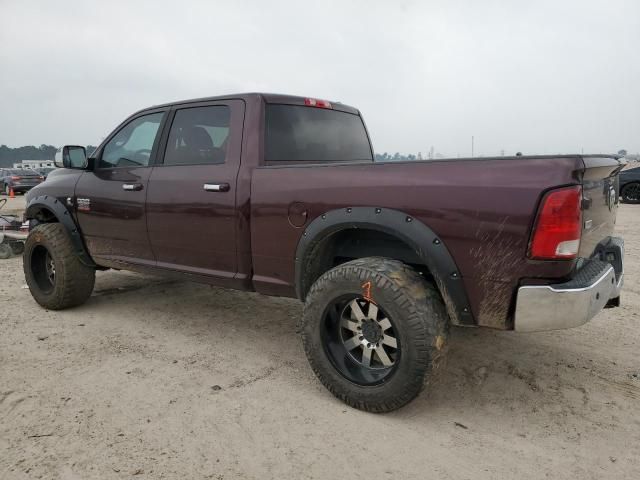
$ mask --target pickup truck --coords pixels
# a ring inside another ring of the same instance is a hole
[[[574,327],[585,323],[602,309],[619,305],[623,276],[623,240],[613,236],[618,202],[618,173],[624,163],[612,155],[523,156],[377,163],[361,112],[341,103],[292,96],[250,93],[177,102],[152,107],[133,114],[117,127],[88,158],[82,146],[66,145],[57,158],[58,169],[27,195],[26,219],[31,223],[23,257],[26,281],[35,300],[46,309],[63,309],[81,304],[91,297],[96,271],[110,268],[150,273],[275,296],[296,297],[305,304],[298,328],[306,354],[316,376],[334,395],[354,407],[373,412],[388,412],[409,403],[433,377],[446,350],[449,326],[486,327],[527,332]]]

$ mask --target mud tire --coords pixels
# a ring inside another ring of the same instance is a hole
[[[299,329],[301,333],[305,352],[313,371],[324,386],[334,395],[352,407],[370,412],[380,413],[393,411],[412,401],[433,378],[440,365],[445,353],[449,327],[448,318],[443,301],[437,289],[412,268],[398,261],[380,257],[367,257],[342,264],[324,273],[312,286],[307,296]],[[362,295],[364,283],[371,281],[371,297],[375,299],[375,303],[391,317],[401,350],[392,375],[375,385],[361,385],[348,380],[332,362],[323,342],[321,333],[329,306],[338,298],[347,294]]]
[[[95,281],[95,269],[82,264],[75,251],[64,226],[58,223],[38,224],[30,233],[26,241],[23,256],[23,264],[26,282],[34,299],[44,308],[54,310],[65,309],[83,304],[90,296],[93,290]],[[44,262],[42,256],[48,254],[55,267],[53,281],[42,272]]]

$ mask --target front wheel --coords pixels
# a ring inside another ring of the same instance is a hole
[[[84,265],[75,253],[73,246],[63,225],[56,223],[38,224],[30,233],[25,243],[23,257],[23,265],[26,281],[32,295],[39,304],[47,309],[56,310],[68,308],[84,303],[92,293],[95,281],[95,269]]]
[[[640,182],[634,182],[626,185],[622,188],[621,194],[622,200],[626,203],[632,204],[636,204],[640,203]]]
[[[414,399],[433,375],[443,355],[448,333],[447,315],[440,294],[414,270],[401,262],[385,258],[371,257],[356,260],[343,264],[325,273],[313,285],[306,299],[301,328],[303,343],[307,357],[316,375],[329,391],[352,407],[373,412],[387,412],[400,408]]]

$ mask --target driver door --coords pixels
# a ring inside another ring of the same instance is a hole
[[[100,265],[114,266],[121,262],[146,265],[155,265],[155,258],[151,249],[148,236],[145,204],[149,177],[157,154],[159,140],[166,115],[166,110],[145,111],[127,121],[115,131],[97,152],[94,170],[83,173],[76,186],[74,202],[76,206],[77,218],[90,254]]]

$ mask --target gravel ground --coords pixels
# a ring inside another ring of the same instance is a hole
[[[620,207],[618,232],[626,238],[626,279],[622,307],[605,311],[584,327],[566,331],[532,334],[466,329],[454,330],[448,363],[439,382],[403,410],[378,416],[353,410],[332,397],[313,376],[294,330],[302,307],[295,301],[113,271],[99,273],[94,295],[85,306],[64,312],[45,311],[35,304],[24,284],[20,257],[0,262],[0,478],[95,479],[146,478],[233,479],[302,478],[460,478],[469,479],[523,478],[640,479],[640,221],[640,205]]]

